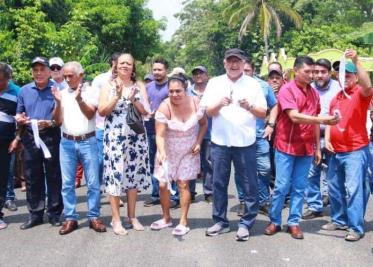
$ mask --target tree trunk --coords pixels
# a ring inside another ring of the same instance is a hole
[[[269,59],[269,49],[268,40],[265,36],[264,38],[265,52],[266,57],[267,55],[268,61]]]

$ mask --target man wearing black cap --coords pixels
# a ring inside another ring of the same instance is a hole
[[[258,190],[256,168],[256,118],[265,118],[267,105],[259,83],[252,78],[243,74],[245,56],[242,50],[235,48],[226,51],[224,60],[225,74],[211,79],[208,83],[200,105],[206,108],[207,116],[212,117],[211,142],[211,153],[213,169],[213,219],[215,224],[206,230],[206,236],[215,236],[230,231],[227,213],[228,196],[227,191],[230,176],[232,160],[236,171],[241,178],[236,181],[243,190],[244,200],[246,207],[245,212],[241,218],[236,236],[236,241],[246,241],[249,237],[249,231],[253,225],[258,211]]]
[[[55,226],[60,226],[60,217],[63,207],[61,193],[61,174],[59,160],[59,153],[60,131],[53,120],[55,103],[51,90],[53,82],[49,80],[50,76],[50,72],[48,60],[42,57],[36,57],[32,62],[32,74],[34,81],[22,87],[17,106],[17,112],[16,119],[19,126],[26,129],[22,137],[21,136],[24,147],[24,171],[27,187],[27,191],[26,196],[30,217],[25,223],[21,225],[21,229],[24,230],[43,223],[43,217],[45,206],[45,193],[47,190],[47,211],[49,223]]]
[[[307,185],[305,193],[308,209],[302,214],[302,219],[311,219],[322,216],[323,206],[323,198],[325,202],[327,202],[326,198],[328,197],[326,172],[325,167],[323,170],[321,163],[317,165],[313,163],[309,172],[307,181]],[[317,60],[314,67],[313,76],[314,82],[310,85],[319,93],[321,109],[320,115],[329,115],[329,105],[334,96],[340,91],[340,87],[337,81],[333,80],[330,75],[331,69],[331,64],[329,60],[321,58]],[[325,161],[327,167],[331,154],[325,148],[324,134],[325,130],[325,125],[321,124],[320,127],[320,142],[322,157]],[[320,179],[322,176],[322,188],[320,185]],[[323,190],[322,194],[320,191],[320,186]]]

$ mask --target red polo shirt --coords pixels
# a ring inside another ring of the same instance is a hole
[[[368,145],[369,143],[368,135],[366,127],[366,123],[368,108],[373,95],[365,97],[360,94],[361,87],[357,85],[345,92],[352,97],[349,99],[344,95],[343,91],[339,92],[332,100],[330,106],[330,114],[334,115],[335,110],[339,110],[341,117],[339,124],[331,127],[330,137],[333,147],[336,152],[349,152],[357,150]]]
[[[300,89],[297,85],[294,80],[283,85],[278,93],[279,115],[276,129],[275,148],[282,152],[296,156],[310,156],[314,154],[315,146],[315,125],[307,124],[301,124],[293,123],[285,111],[291,109],[297,110],[300,113],[307,115],[315,116],[320,113],[320,99],[317,91],[308,85],[305,93],[301,88]]]

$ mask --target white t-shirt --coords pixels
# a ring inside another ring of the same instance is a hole
[[[112,76],[112,72],[110,69],[108,72],[100,74],[94,78],[94,79],[92,82],[92,87],[96,89],[94,90],[97,90],[97,98],[99,98],[100,93],[104,86],[111,80]],[[105,117],[100,116],[97,111],[96,113],[96,127],[99,129],[103,130],[104,128],[104,123]]]
[[[78,136],[86,134],[95,131],[95,116],[89,120],[82,112],[75,98],[75,91],[74,91],[68,87],[61,91],[61,101],[63,118],[63,122],[61,128],[62,132],[71,135]],[[83,101],[87,103],[96,107],[98,106],[97,95],[94,88],[84,84],[81,93]]]
[[[256,139],[256,117],[250,112],[245,109],[240,107],[238,101],[246,98],[250,105],[253,104],[258,107],[266,109],[267,107],[266,101],[259,83],[251,77],[243,75],[235,82],[231,81],[226,74],[210,79],[208,83],[200,103],[200,106],[205,107],[209,107],[218,103],[224,97],[231,97],[233,101],[230,105],[221,108],[217,116],[212,117],[211,141],[218,145],[232,147],[243,147],[252,145]]]

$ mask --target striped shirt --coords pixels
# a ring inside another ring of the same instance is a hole
[[[0,140],[5,140],[7,141],[13,139],[15,135],[16,126],[14,117],[16,114],[17,103],[18,95],[20,91],[19,87],[13,84],[9,84],[7,89],[0,93]]]

